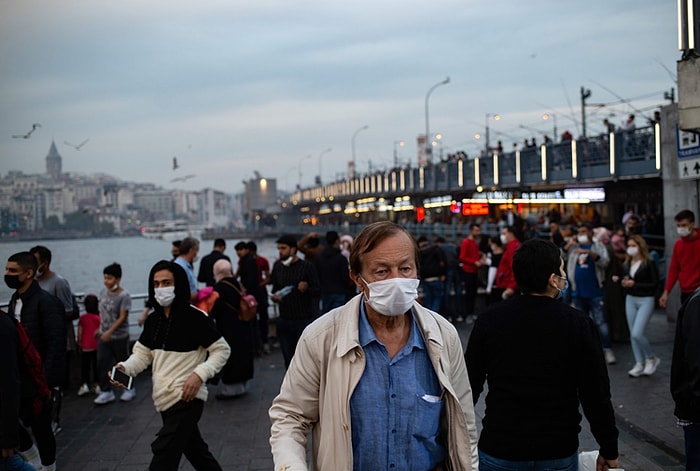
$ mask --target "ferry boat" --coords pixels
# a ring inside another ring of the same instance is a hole
[[[141,227],[141,236],[151,239],[157,239],[167,241],[171,241],[184,239],[186,237],[193,237],[201,239],[202,229],[191,226],[185,221],[177,221],[158,221],[149,226]]]

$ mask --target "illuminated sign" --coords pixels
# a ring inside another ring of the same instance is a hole
[[[593,202],[601,202],[605,201],[605,188],[577,188],[575,189],[564,189],[564,198],[569,199],[587,199]]]
[[[485,215],[489,215],[488,203],[466,203],[462,202],[462,215],[466,216]]]

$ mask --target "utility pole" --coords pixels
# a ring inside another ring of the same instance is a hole
[[[591,92],[590,89],[585,89],[582,85],[580,89],[581,103],[582,125],[582,131],[584,139],[586,136],[586,114],[585,109],[586,105],[585,100],[591,96]]]

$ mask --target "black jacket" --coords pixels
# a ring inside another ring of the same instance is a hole
[[[497,304],[480,315],[470,336],[465,358],[475,404],[484,388],[484,382],[488,381],[487,405],[478,447],[494,457],[514,461],[546,460],[564,458],[577,452],[581,418],[579,404],[591,426],[591,432],[600,446],[600,453],[607,459],[618,458],[617,431],[610,395],[609,379],[597,327],[590,317],[566,304],[546,296],[517,295]]]
[[[29,338],[41,356],[46,372],[48,386],[52,388],[62,386],[65,376],[66,338],[65,307],[59,299],[51,294],[41,289],[37,282],[33,281],[28,290],[20,296],[16,290],[11,297],[9,308],[9,314],[13,317],[18,297],[22,299],[22,306],[20,320],[27,332]]]
[[[13,449],[19,445],[18,433],[20,396],[20,381],[17,356],[17,334],[15,326],[6,313],[0,311],[0,379],[0,425],[0,449]]]
[[[442,277],[446,275],[447,269],[445,254],[438,246],[430,244],[425,246],[420,249],[420,278],[424,280],[424,279],[436,277]]]
[[[700,287],[682,307],[678,314],[672,360],[670,383],[671,391],[675,404],[674,414],[680,419],[700,423],[700,340],[700,291]]]
[[[319,255],[314,260],[314,264],[316,268],[320,284],[320,291],[322,295],[327,294],[346,294],[351,284],[349,274],[349,268],[348,261],[339,248],[327,245]]]
[[[222,252],[214,250],[209,254],[201,258],[197,281],[204,283],[208,286],[213,286],[215,283],[213,272],[213,267],[216,261],[223,259],[230,261],[230,258]]]
[[[631,288],[625,289],[625,293],[633,296],[642,297],[652,297],[656,295],[659,287],[659,278],[657,268],[653,260],[648,260],[647,262],[641,264],[633,276],[630,276],[630,263],[626,262],[624,267],[625,271],[625,274],[635,281],[635,285]]]

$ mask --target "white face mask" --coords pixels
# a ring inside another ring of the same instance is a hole
[[[281,262],[283,265],[289,267],[291,264],[293,260],[293,256],[290,255],[290,256]]]
[[[412,306],[414,301],[418,295],[417,290],[419,283],[419,279],[409,278],[393,278],[370,283],[361,278],[367,284],[369,291],[369,297],[367,297],[367,303],[376,311],[380,314],[391,317],[399,316],[405,314]]]
[[[116,283],[112,288],[111,286],[110,291],[114,291],[113,292],[118,290],[119,288],[119,283]]]
[[[691,229],[686,227],[677,227],[677,232],[680,237],[687,237],[690,235],[691,231]]]
[[[507,239],[505,234],[501,234],[500,237],[501,243],[504,245],[508,244],[507,243]]]
[[[589,243],[589,239],[587,235],[578,235],[577,238],[579,244],[587,244]]]
[[[639,254],[639,249],[636,247],[631,246],[627,248],[627,253],[630,257],[634,257]]]
[[[175,298],[175,286],[168,286],[170,287],[154,288],[154,296],[156,300],[161,306],[166,307],[171,305]]]

